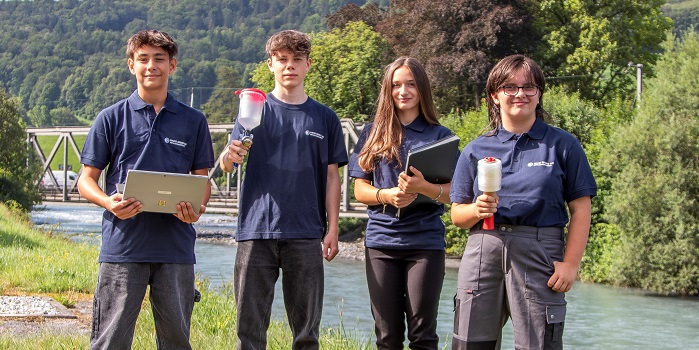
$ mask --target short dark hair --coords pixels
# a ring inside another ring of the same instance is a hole
[[[266,51],[270,58],[276,54],[276,52],[284,50],[288,51],[295,55],[304,55],[308,57],[311,51],[311,41],[308,35],[299,31],[293,30],[284,30],[273,35],[269,38],[266,44]]]
[[[178,52],[178,45],[168,33],[152,29],[150,30],[142,30],[130,37],[127,42],[126,54],[128,58],[132,58],[136,50],[143,46],[147,45],[164,49],[168,54],[170,59],[174,58]]]
[[[511,78],[520,70],[524,72],[527,77],[529,83],[538,87],[540,95],[539,96],[540,100],[535,110],[536,117],[545,121],[548,116],[547,112],[543,109],[543,97],[545,90],[545,81],[544,74],[540,66],[533,59],[521,54],[514,54],[506,57],[499,61],[492,69],[489,74],[486,85],[486,98],[490,123],[488,128],[497,129],[501,123],[500,116],[500,107],[494,103],[491,95],[496,94],[502,83]]]

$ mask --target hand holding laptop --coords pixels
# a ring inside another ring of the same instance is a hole
[[[174,214],[184,222],[195,222],[203,212],[204,208],[202,205],[208,181],[208,176],[188,174],[158,172],[138,170],[129,170],[124,188],[123,198],[127,199],[132,197],[139,201],[143,206],[140,210],[145,212],[166,213]],[[187,203],[184,207],[181,203]]]
[[[172,214],[174,215],[183,222],[191,224],[197,222],[200,217],[205,213],[206,207],[201,203],[199,211],[194,210],[195,206],[188,202],[187,203],[181,202],[176,205],[177,209],[177,213]]]

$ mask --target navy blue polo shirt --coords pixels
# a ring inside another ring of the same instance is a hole
[[[328,166],[332,164],[345,165],[348,158],[340,122],[336,114],[329,108],[310,98],[302,104],[294,105],[282,102],[269,93],[264,108],[260,126],[253,129],[253,143],[246,160],[244,180],[242,184],[236,241],[259,239],[312,239],[324,237],[327,226],[327,219],[325,207]],[[244,128],[236,122],[231,138],[239,139]]]
[[[112,196],[116,191],[116,184],[125,182],[128,170],[134,169],[180,173],[189,173],[193,170],[211,168],[214,164],[213,146],[206,119],[202,113],[178,101],[169,93],[163,108],[156,117],[153,106],[143,101],[135,90],[131,96],[101,111],[95,120],[86,139],[81,156],[81,163],[104,170],[108,166],[105,176],[106,184],[105,193]],[[122,220],[105,210],[102,223],[102,244],[99,262],[128,262],[180,263],[195,264],[194,245],[196,235],[192,225],[182,222],[172,214],[150,213],[141,213],[130,219]]]
[[[441,217],[444,212],[444,205],[436,202],[432,204],[426,204],[419,210],[399,219],[395,216],[398,209],[388,204],[384,214],[382,205],[369,206],[367,211],[369,219],[365,235],[365,244],[367,248],[386,249],[410,249],[441,250],[445,249],[445,227]],[[381,161],[373,172],[368,173],[359,168],[358,157],[374,124],[367,124],[363,129],[353,153],[348,167],[350,177],[372,181],[373,185],[378,188],[390,188],[398,186],[398,175],[404,171],[408,150],[437,140],[452,135],[449,129],[440,125],[429,125],[423,117],[419,116],[409,126],[403,126],[403,140],[400,146],[401,163]]]
[[[494,136],[481,136],[469,143],[464,149],[457,163],[450,194],[450,201],[460,203],[473,203],[481,193],[478,189],[477,164],[479,160],[490,156],[498,158],[502,161],[502,188],[497,193],[499,200],[498,210],[493,218],[496,224],[522,225],[541,227],[565,227],[568,222],[567,203],[583,196],[595,196],[597,187],[586,156],[578,140],[568,132],[551,126],[538,118],[529,131],[518,136],[500,127]]]

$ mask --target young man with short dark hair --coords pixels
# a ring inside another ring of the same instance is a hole
[[[222,168],[228,172],[248,155],[245,176],[242,187],[236,240],[238,244],[234,275],[234,285],[236,297],[238,349],[266,349],[266,332],[269,325],[275,285],[281,269],[285,306],[293,337],[292,349],[319,349],[318,338],[324,289],[323,259],[331,260],[338,254],[338,226],[340,195],[340,180],[338,167],[345,165],[348,159],[339,118],[332,110],[308,97],[304,89],[304,79],[311,65],[311,42],[306,34],[288,29],[274,35],[267,41],[268,67],[275,75],[275,88],[266,98],[261,125],[252,130],[255,139],[252,147],[245,147],[237,137],[243,130],[238,122],[234,128],[232,140],[221,155]]]
[[[176,100],[168,91],[168,77],[176,70],[178,46],[168,34],[155,30],[144,30],[133,35],[127,42],[127,62],[130,72],[136,77],[137,89],[131,96],[103,110],[96,118],[87,137],[81,156],[83,167],[78,186],[81,196],[106,209],[103,215],[99,273],[94,299],[93,325],[90,343],[92,349],[130,349],[132,342],[135,325],[147,288],[155,320],[156,340],[158,349],[190,349],[190,321],[195,300],[194,249],[196,234],[192,225],[203,213],[210,194],[208,184],[203,203],[178,203],[176,214],[141,212],[142,204],[133,198],[122,198],[116,184],[124,184],[128,171],[132,169],[205,175],[214,164],[213,148],[207,122],[202,113]],[[105,168],[105,189],[99,188],[98,181]]]

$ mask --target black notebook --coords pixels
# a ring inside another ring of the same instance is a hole
[[[452,179],[456,163],[460,138],[456,135],[452,135],[433,142],[414,148],[408,151],[405,170],[407,174],[412,176],[414,174],[408,169],[411,165],[420,171],[428,182],[439,184],[449,183]],[[423,205],[428,203],[435,204],[434,200],[424,195],[420,194],[409,206],[399,209],[396,214],[399,218],[408,215],[416,209]],[[449,195],[448,193],[442,193],[442,196]]]

